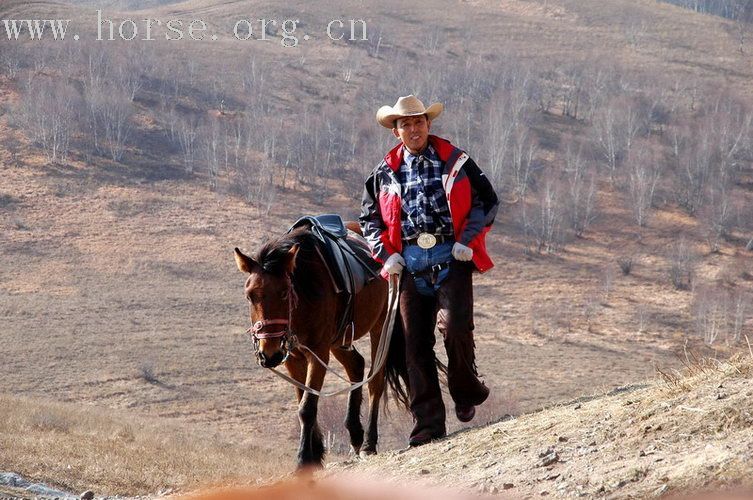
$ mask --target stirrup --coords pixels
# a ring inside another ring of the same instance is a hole
[[[347,342],[347,326],[344,331],[342,344],[338,348],[338,349],[349,352],[355,350],[353,345],[354,339],[354,321],[351,321],[350,325],[351,333],[350,343]]]

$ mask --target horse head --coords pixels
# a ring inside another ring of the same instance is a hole
[[[290,325],[293,310],[296,306],[297,298],[291,279],[299,247],[296,243],[281,254],[278,264],[267,268],[235,248],[234,253],[236,263],[239,270],[249,274],[244,287],[245,296],[249,303],[249,313],[252,327],[247,330],[252,335],[257,361],[262,367],[273,368],[286,361],[296,341]]]

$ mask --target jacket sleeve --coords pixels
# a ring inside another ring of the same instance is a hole
[[[470,181],[472,198],[471,209],[467,219],[467,223],[461,236],[461,243],[467,245],[475,236],[481,232],[484,227],[490,227],[493,223],[496,216],[499,204],[498,197],[493,187],[488,179],[473,160],[469,158],[463,166],[463,168]]]
[[[359,221],[362,232],[370,247],[373,255],[376,260],[383,263],[388,259],[389,253],[385,248],[381,238],[382,232],[385,228],[380,211],[378,199],[379,187],[377,184],[376,168],[365,181],[361,205],[361,212],[359,217]]]

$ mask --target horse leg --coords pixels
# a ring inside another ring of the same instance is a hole
[[[305,384],[307,369],[306,359],[301,354],[291,353],[288,359],[285,363],[285,366],[290,376],[294,379],[302,384]],[[298,403],[300,404],[304,391],[295,386],[296,395]]]
[[[369,392],[369,409],[365,443],[360,452],[360,456],[372,455],[377,453],[378,432],[378,417],[380,402],[385,386],[385,367],[383,366],[380,370],[368,384]],[[371,366],[373,367],[383,326],[384,318],[377,321],[371,330],[370,334],[371,356]]]
[[[301,430],[298,457],[298,468],[303,469],[311,467],[318,468],[323,467],[323,459],[325,451],[321,431],[317,422],[317,414],[319,397],[305,391],[299,403],[298,413]],[[307,356],[308,361],[306,379],[306,386],[317,391],[321,391],[326,370],[314,357]],[[329,360],[329,349],[319,349],[316,353],[326,364]]]
[[[360,418],[360,413],[362,401],[362,386],[349,392],[345,422],[345,426],[349,433],[351,446],[353,453],[358,454],[364,441],[364,430]],[[365,362],[363,356],[354,349],[346,350],[336,347],[331,351],[334,356],[342,365],[345,369],[349,380],[353,383],[360,382],[364,377]]]

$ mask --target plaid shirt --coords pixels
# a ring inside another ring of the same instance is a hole
[[[397,173],[401,185],[402,207],[401,218],[402,236],[405,240],[417,237],[421,232],[450,236],[454,235],[451,216],[442,181],[443,164],[430,144],[423,155],[428,161],[428,168],[415,162],[418,158],[405,149],[403,161]]]

